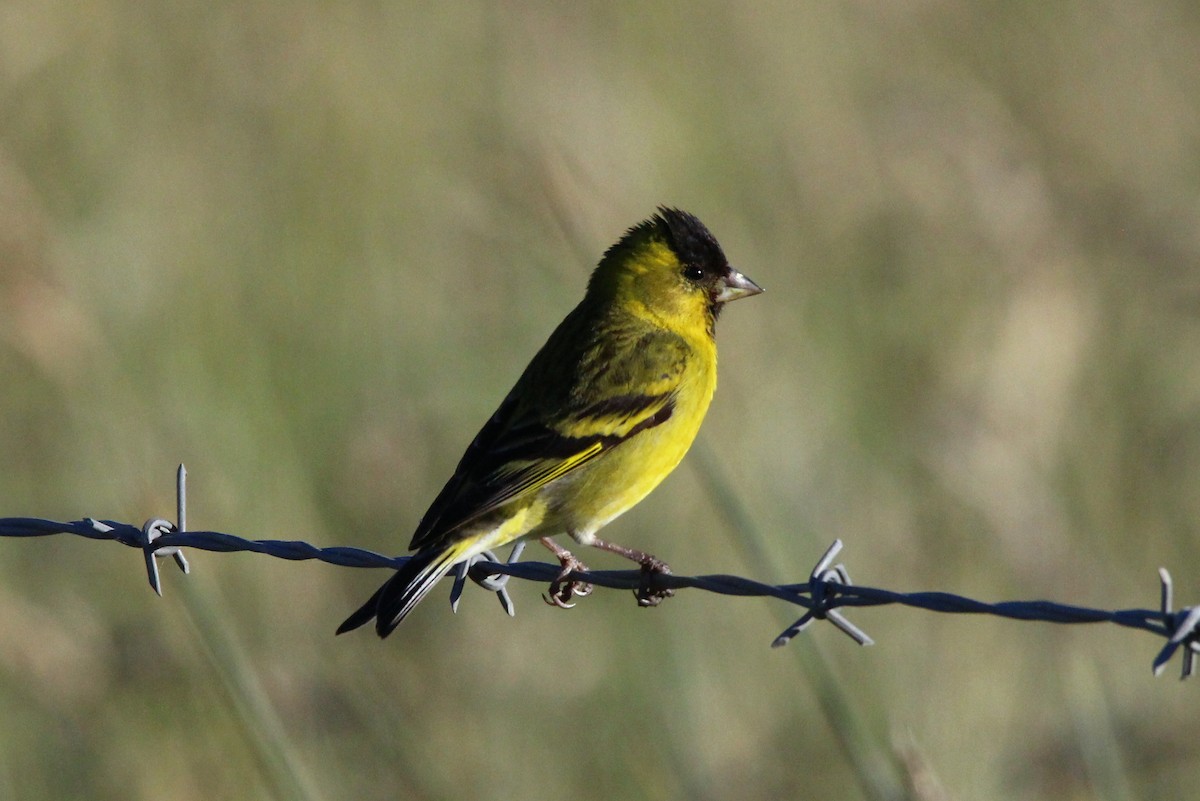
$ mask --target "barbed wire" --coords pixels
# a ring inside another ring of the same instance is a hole
[[[1160,593],[1158,609],[1102,610],[1047,601],[984,602],[944,592],[900,592],[852,584],[845,565],[832,563],[844,545],[836,539],[811,571],[807,583],[772,585],[732,575],[685,576],[628,570],[622,571],[574,571],[564,579],[612,589],[645,590],[656,592],[692,588],[729,596],[776,598],[806,609],[802,616],[775,638],[771,647],[784,646],[816,620],[827,620],[860,645],[871,645],[875,641],[838,610],[845,608],[899,605],[948,614],[983,614],[1018,620],[1064,624],[1109,623],[1150,632],[1167,640],[1152,662],[1154,675],[1160,675],[1177,651],[1182,651],[1182,680],[1195,672],[1195,655],[1200,652],[1200,605],[1173,610],[1173,584],[1167,569],[1159,568]],[[248,539],[220,532],[186,530],[186,469],[181,464],[177,473],[177,524],[157,517],[139,527],[124,522],[87,518],[66,523],[36,518],[0,518],[0,537],[32,537],[71,534],[92,539],[113,541],[141,550],[149,583],[158,596],[162,594],[158,560],[170,556],[185,575],[191,569],[182,548],[192,548],[214,552],[251,552],[294,561],[315,560],[347,567],[377,567],[399,569],[409,557],[390,557],[355,547],[320,548],[301,541]],[[515,615],[515,607],[506,587],[510,578],[550,583],[560,578],[561,565],[518,560],[525,544],[519,541],[506,561],[488,551],[458,566],[451,592],[451,604],[456,611],[467,578],[496,594],[508,615]]]

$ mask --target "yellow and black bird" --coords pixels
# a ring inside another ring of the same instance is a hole
[[[679,464],[696,436],[716,387],[715,323],[724,303],[763,292],[757,284],[730,266],[716,239],[694,215],[675,209],[659,208],[656,215],[630,229],[604,256],[592,274],[583,300],[559,325],[467,449],[456,470],[420,522],[409,546],[415,555],[337,630],[339,634],[374,620],[377,633],[385,638],[454,565],[475,555],[520,539],[537,537],[557,555],[564,569],[551,588],[550,601],[560,605],[591,588],[564,580],[582,564],[549,537],[566,532],[578,543],[614,552],[639,562],[645,571],[670,572],[666,565],[648,554],[599,539],[596,532],[644,498]],[[643,589],[638,600],[651,605],[663,596]]]

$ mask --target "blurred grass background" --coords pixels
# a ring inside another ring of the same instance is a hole
[[[721,318],[721,386],[695,455],[648,500],[611,528],[612,539],[652,550],[681,571],[799,581],[835,536],[856,581],[903,590],[940,589],[992,600],[1042,597],[1102,607],[1155,606],[1157,565],[1173,568],[1182,603],[1196,602],[1200,497],[1200,12],[1194,2],[962,2],[717,4],[309,4],[5,0],[0,22],[0,515],[140,520],[173,513],[173,466],[190,466],[192,527],[398,552],[465,447],[552,327],[576,303],[595,258],[625,229],[665,202],[697,213],[766,293]],[[542,606],[539,586],[517,586],[515,620],[470,588],[457,617],[436,597],[389,641],[331,634],[382,575],[243,555],[193,554],[191,578],[165,573],[166,598],[156,601],[127,550],[65,537],[0,544],[0,798],[409,798],[1197,798],[1195,687],[1149,676],[1156,641],[1142,634],[877,610],[852,614],[879,642],[863,650],[821,625],[782,651],[766,647],[790,615],[769,602],[685,594],[645,612],[626,595],[596,594],[568,614]]]

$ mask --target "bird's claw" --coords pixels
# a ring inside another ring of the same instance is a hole
[[[575,603],[567,602],[566,598],[574,597],[569,592],[569,587],[552,594],[543,593],[542,598],[545,603],[562,609],[571,609],[576,605]]]
[[[543,594],[543,599],[547,604],[563,609],[569,609],[575,606],[571,599],[578,597],[587,597],[594,589],[592,584],[580,581],[566,581],[571,573],[577,571],[586,571],[588,567],[572,555],[567,553],[560,557],[562,569],[550,586],[548,594]]]
[[[654,557],[649,557],[640,563],[642,573],[641,584],[635,593],[639,607],[656,607],[665,599],[674,595],[673,589],[653,587],[655,575],[670,575],[672,572],[668,564]]]

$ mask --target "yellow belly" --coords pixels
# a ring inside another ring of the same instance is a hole
[[[664,423],[639,433],[542,491],[548,513],[536,530],[530,533],[539,536],[568,533],[586,538],[645,498],[683,459],[694,440],[706,413],[715,389],[715,363],[712,369],[700,370],[690,382],[680,387],[671,417]]]

